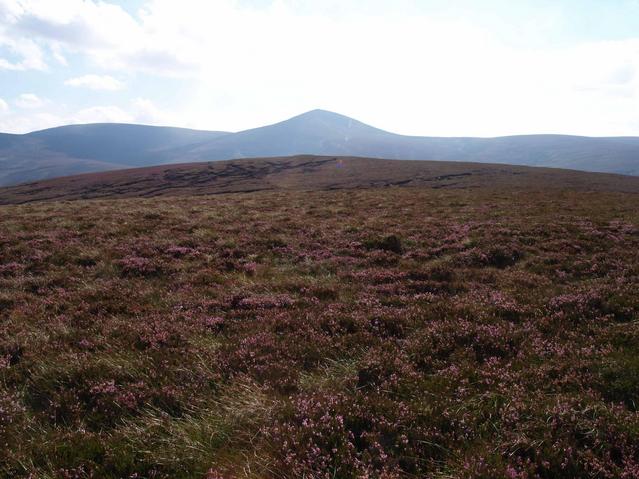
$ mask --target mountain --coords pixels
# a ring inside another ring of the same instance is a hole
[[[302,155],[291,157],[235,160],[160,166],[71,176],[10,187],[0,188],[0,204],[18,204],[41,201],[172,196],[187,196],[264,191],[325,191],[330,190],[410,187],[436,189],[494,190],[499,189],[530,191],[566,189],[585,191],[599,191],[639,193],[639,177],[556,169],[490,164],[436,161],[419,161]]]
[[[127,166],[139,166],[148,165],[157,153],[168,148],[173,148],[184,145],[192,145],[218,138],[227,134],[223,132],[215,132],[163,127],[123,124],[90,124],[88,125],[75,125],[50,129],[32,133],[28,137],[41,141],[50,150],[65,153],[68,157],[81,158],[87,158]]]
[[[193,145],[225,135],[226,132],[202,131],[177,128],[124,124],[91,124],[87,125],[72,125],[44,130],[22,135],[0,134],[0,186],[87,172],[93,172],[152,165],[157,163],[158,152],[184,145]]]
[[[562,135],[527,135],[492,138],[462,138],[420,137],[399,135],[375,128],[348,117],[323,110],[315,110],[282,122],[213,139],[196,146],[191,145],[161,152],[162,163],[224,160],[229,159],[307,154],[320,155],[343,155],[392,159],[482,162],[552,167],[633,175],[639,175],[639,137],[598,138]]]
[[[315,110],[275,124],[234,133],[198,131],[175,128],[117,124],[76,125],[56,128],[23,135],[0,135],[0,186],[73,174],[165,164],[264,157],[277,157],[304,154],[332,156],[353,156],[413,160],[440,160],[539,166],[633,175],[639,175],[639,137],[600,138],[559,135],[529,135],[492,138],[453,138],[405,136],[381,130],[342,115],[322,110]]]
[[[180,157],[186,161],[205,161],[226,159],[293,155],[300,154],[329,155],[347,155],[387,157],[386,153],[392,152],[380,149],[386,143],[391,144],[402,137],[370,126],[345,116],[322,110],[315,110],[282,122],[267,126],[244,131],[195,146],[167,152],[173,159]]]

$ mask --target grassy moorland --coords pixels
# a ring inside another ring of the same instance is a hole
[[[531,185],[547,189],[570,189],[582,191],[608,191],[639,193],[639,177],[555,169],[507,165],[458,162],[389,160],[353,157],[298,155],[289,157],[248,159],[159,166],[63,177],[4,188],[0,188],[0,204],[22,204],[38,201],[63,201],[67,200],[175,196],[191,196],[262,191],[365,189],[389,187],[401,187],[473,189],[499,186],[503,188],[530,190]]]
[[[39,203],[0,207],[0,476],[5,477],[56,478],[482,478],[639,478],[639,197],[635,194],[575,191],[492,189],[467,190],[403,188],[314,192],[289,191],[192,197]]]

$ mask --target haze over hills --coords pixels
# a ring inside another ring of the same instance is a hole
[[[551,167],[632,175],[639,175],[639,137],[600,138],[559,135],[529,135],[492,138],[451,138],[406,136],[383,131],[345,116],[322,110],[315,110],[276,124],[234,133],[201,131],[176,128],[120,124],[73,125],[20,135],[0,134],[0,185],[8,185],[74,174],[175,163],[227,160],[236,158],[275,157],[301,154],[374,157],[392,159],[464,161]]]
[[[75,125],[56,128],[35,132],[30,135],[33,139],[40,140],[51,150],[62,152],[72,157],[79,158],[89,158],[101,161],[129,166],[137,166],[148,165],[148,161],[154,161],[154,156],[159,152],[169,148],[173,148],[184,145],[196,145],[201,142],[209,141],[227,134],[223,132],[193,130],[177,128],[119,124],[90,124],[88,125]]]
[[[159,151],[185,145],[194,145],[227,134],[223,132],[191,130],[187,129],[127,124],[90,124],[86,125],[72,125],[44,130],[22,135],[0,134],[0,186],[81,173],[103,171],[157,164]]]

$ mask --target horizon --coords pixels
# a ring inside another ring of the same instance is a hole
[[[556,2],[490,0],[482,3],[464,0],[452,6],[443,0],[370,2],[364,8],[355,1],[253,0],[184,1],[179,6],[167,0],[51,1],[0,0],[0,132],[25,133],[71,124],[122,123],[234,132],[272,124],[320,106],[376,127],[408,136],[461,137],[493,137],[536,134],[553,134],[604,137],[639,135],[639,121],[634,113],[639,102],[639,1],[633,0],[606,2],[567,0]]]
[[[103,122],[73,123],[44,128],[23,133],[13,133],[0,131],[1,134],[24,136],[45,131],[53,130],[70,127],[115,125],[122,126],[145,127],[188,130],[204,132],[216,132],[225,133],[230,135],[256,129],[269,127],[318,112],[328,113],[350,119],[356,121],[360,121],[355,118],[349,117],[338,112],[317,108],[270,124],[251,127],[244,130],[212,130],[196,128],[184,127],[167,124],[134,123],[126,122]],[[425,135],[424,138],[467,138],[492,139],[514,137],[551,136],[557,136],[591,138],[638,138],[639,135],[606,136],[584,135],[578,135],[559,133],[525,133],[521,134],[494,136],[478,136],[474,137],[462,136],[439,136]],[[400,132],[381,130],[395,135],[411,137],[417,135],[407,135]],[[368,127],[375,128],[377,126],[364,123]]]

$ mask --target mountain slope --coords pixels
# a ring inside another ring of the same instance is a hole
[[[0,133],[0,148],[5,148],[10,146],[14,144],[20,137],[20,135],[8,134],[4,133]]]
[[[65,154],[70,157],[91,159],[129,166],[143,166],[154,160],[153,155],[165,149],[185,145],[192,145],[223,136],[227,133],[194,130],[166,127],[156,127],[140,125],[122,124],[91,124],[87,125],[74,125],[35,132],[27,136],[42,141],[47,149]]]
[[[492,138],[447,138],[403,136],[378,129],[339,114],[320,110],[315,110],[282,122],[213,139],[195,146],[190,145],[158,153],[162,163],[224,160],[229,159],[307,154],[324,155],[343,155],[397,159],[462,161],[481,162],[557,167],[599,172],[606,172],[635,175],[639,174],[639,138],[596,138],[560,135],[529,135]]]
[[[441,160],[553,167],[632,175],[639,175],[639,137],[599,138],[557,135],[531,135],[490,138],[447,138],[404,136],[384,131],[339,114],[321,110],[315,110],[279,123],[236,133],[196,131],[176,128],[115,124],[78,125],[62,127],[23,135],[0,135],[0,186],[80,173],[175,163],[227,160],[239,158],[276,157],[304,154],[331,156],[353,156],[413,160]]]
[[[187,196],[274,190],[325,190],[412,187],[439,189],[505,188],[519,190],[543,190],[560,188],[584,191],[607,191],[639,193],[639,177],[580,172],[569,170],[458,162],[387,160],[350,157],[325,157],[304,155],[292,157],[237,160],[160,166],[73,176],[0,189],[0,204],[14,204],[43,201],[107,198],[173,196]]]
[[[89,125],[73,125],[44,130],[23,135],[0,135],[0,185],[6,185],[74,174],[153,165],[158,163],[158,151],[188,144],[191,145],[222,136],[227,133],[192,130],[177,128],[122,124],[93,124]]]
[[[192,148],[185,148],[167,153],[181,155],[182,161],[198,161],[277,156],[287,156],[299,154],[332,155],[359,155],[367,152],[368,156],[385,156],[370,153],[378,150],[379,142],[391,142],[399,136],[375,128],[345,116],[322,110],[314,110],[282,122],[229,135],[223,138],[215,139]],[[363,144],[369,152],[364,151]]]
[[[342,115],[321,110],[315,110],[276,124],[228,135],[193,147],[186,147],[167,152],[163,162],[204,161],[303,154],[326,155],[342,155],[413,160],[437,160],[483,162],[567,168],[586,171],[605,172],[634,175],[639,174],[639,138],[596,138],[560,135],[528,135],[493,138],[454,138],[405,136],[383,131]]]

